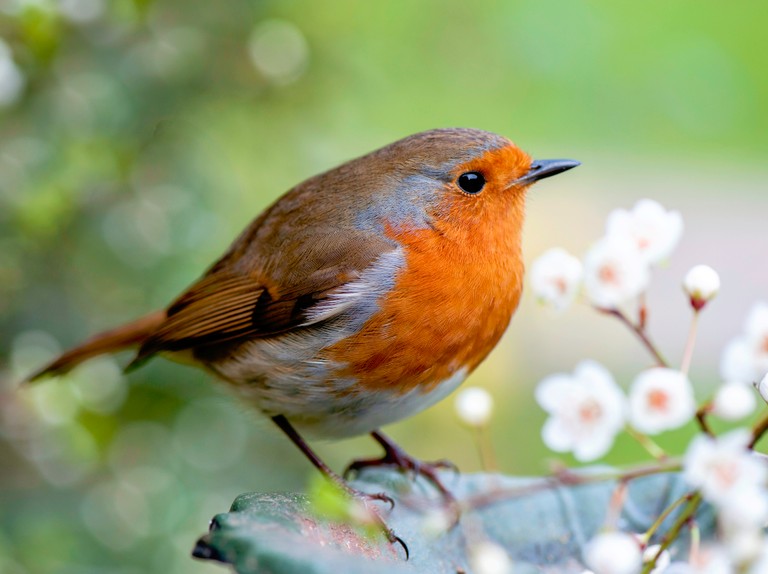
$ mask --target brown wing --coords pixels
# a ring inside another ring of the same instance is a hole
[[[299,245],[294,254],[296,260],[293,265],[248,253],[232,251],[214,266],[207,274],[194,284],[167,309],[167,317],[143,343],[129,369],[142,363],[157,352],[192,350],[238,340],[275,335],[308,324],[310,308],[327,298],[328,293],[355,279],[382,254],[395,248],[389,241],[336,232]],[[324,321],[334,314],[326,311],[321,316]]]

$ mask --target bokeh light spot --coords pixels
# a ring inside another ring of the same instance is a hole
[[[298,28],[290,22],[279,20],[268,20],[262,22],[255,27],[251,35],[248,45],[248,49],[251,60],[257,71],[268,80],[277,84],[287,84],[294,81],[302,75],[306,68],[309,54],[308,46],[304,36]]]
[[[110,357],[100,357],[86,363],[72,374],[73,383],[79,392],[79,401],[82,406],[90,411],[102,414],[112,414],[123,404],[127,394],[127,384],[123,379],[121,371],[116,362]]]
[[[51,484],[58,487],[69,487],[87,478],[95,469],[99,455],[98,448],[94,439],[90,432],[78,423],[71,423],[64,426],[48,429],[32,439],[25,453],[35,465],[42,476]]]
[[[105,8],[103,0],[59,0],[58,3],[59,10],[63,17],[72,22],[78,24],[86,24],[94,21],[100,18],[104,12]]]
[[[192,403],[179,414],[174,425],[174,445],[187,463],[198,469],[211,472],[223,470],[235,464],[242,456],[246,443],[247,431],[241,416],[235,409],[216,399],[209,399]]]

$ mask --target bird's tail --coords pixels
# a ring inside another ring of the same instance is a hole
[[[99,333],[82,344],[64,353],[49,364],[28,377],[24,382],[31,382],[49,376],[61,375],[83,362],[99,355],[116,352],[131,347],[139,345],[162,323],[166,316],[165,310],[151,313],[131,322],[111,330]]]

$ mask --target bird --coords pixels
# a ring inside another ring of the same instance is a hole
[[[527,190],[533,183],[576,167],[580,162],[564,159],[535,161],[507,138],[487,131],[467,128],[443,128],[416,133],[299,183],[268,207],[237,237],[225,253],[169,306],[94,337],[64,353],[29,377],[29,381],[64,373],[91,357],[137,347],[127,372],[158,355],[204,368],[245,401],[273,420],[321,472],[353,495],[361,495],[322,461],[303,437],[337,439],[369,433],[385,450],[382,458],[352,462],[351,471],[383,463],[423,475],[446,497],[451,497],[433,466],[411,457],[379,429],[434,405],[458,387],[499,342],[518,306],[523,286],[524,266],[521,243]]]

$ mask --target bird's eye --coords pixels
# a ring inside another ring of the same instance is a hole
[[[465,192],[471,194],[476,194],[481,192],[485,184],[485,179],[481,173],[477,172],[467,172],[460,175],[457,180],[458,186]]]

